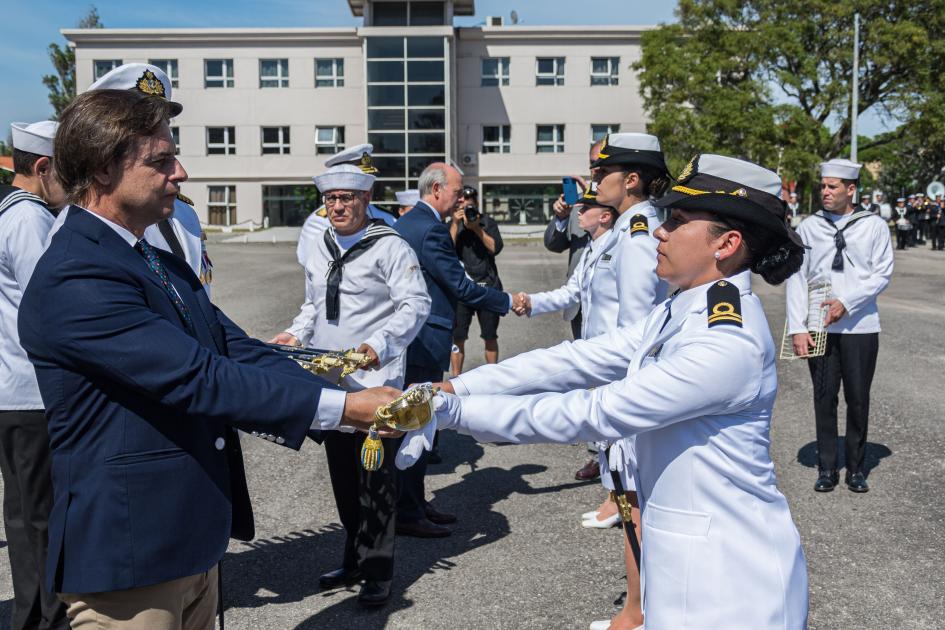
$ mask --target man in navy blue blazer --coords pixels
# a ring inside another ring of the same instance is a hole
[[[161,97],[128,90],[99,90],[80,95],[62,115],[55,143],[58,175],[74,208],[38,263],[20,304],[19,338],[35,368],[49,426],[54,501],[49,523],[48,585],[66,602],[72,627],[146,628],[150,630],[211,628],[217,605],[217,567],[231,536],[246,540],[255,534],[237,429],[297,450],[309,431],[335,429],[341,422],[365,428],[377,406],[390,399],[390,392],[366,390],[361,398],[340,391],[252,339],[214,306],[186,261],[152,247],[142,238],[146,227],[172,215],[175,197],[187,176],[177,159],[168,121],[181,107]]]
[[[415,339],[408,347],[405,383],[440,382],[449,365],[457,301],[461,301],[476,309],[484,309],[504,315],[510,310],[512,302],[510,294],[476,284],[466,274],[457,256],[454,244],[443,221],[459,204],[463,187],[460,172],[445,163],[433,163],[423,171],[419,180],[420,201],[393,226],[412,247],[417,254],[432,302],[429,316]],[[426,451],[415,465],[399,473],[400,494],[397,513],[397,534],[421,537],[447,537],[451,531],[442,525],[455,521],[455,517],[435,511],[425,499],[424,480],[427,457]]]

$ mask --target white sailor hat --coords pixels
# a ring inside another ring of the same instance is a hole
[[[909,194],[908,197],[908,199],[913,199],[917,196],[914,194]]]
[[[117,67],[105,74],[89,87],[89,91],[106,89],[129,90],[136,90],[145,94],[159,96],[171,102],[173,106],[172,116],[178,116],[182,110],[182,105],[171,100],[172,90],[170,80],[164,71],[154,65],[141,63],[128,63]]]
[[[412,207],[418,203],[420,199],[419,189],[409,189],[402,191],[396,192],[395,195],[399,206],[404,207]]]
[[[796,191],[792,191],[789,193],[789,197],[794,198],[795,198],[798,196]]]
[[[826,178],[837,178],[847,180],[857,180],[859,177],[859,172],[863,165],[846,159],[836,158],[820,164],[820,176]]]
[[[313,181],[321,193],[337,190],[370,191],[376,179],[374,175],[363,172],[359,167],[349,164],[340,164],[330,168],[323,174],[313,177]]]
[[[905,202],[906,200],[906,199],[902,197],[898,197],[896,200],[897,204],[899,202]]]
[[[658,138],[653,135],[642,133],[627,133],[607,134],[599,151],[598,158],[591,164],[594,168],[609,165],[629,165],[633,164],[653,167],[663,173],[669,174],[668,172]]]
[[[341,151],[330,158],[325,162],[325,166],[330,168],[342,164],[349,164],[357,166],[363,172],[369,174],[376,174],[378,171],[373,165],[372,155],[373,151],[373,145],[369,143],[364,143]]]
[[[700,154],[693,158],[679,175],[677,184],[662,198],[653,203],[659,207],[707,211],[722,216],[729,216],[761,227],[789,240],[796,246],[803,247],[803,242],[797,234],[786,222],[786,206],[781,197],[782,181],[776,173],[751,162],[725,156],[710,154]]]
[[[925,194],[921,192],[918,192],[915,194],[916,198],[922,197],[924,198]]]
[[[22,151],[42,156],[52,157],[54,153],[54,140],[59,123],[47,120],[34,123],[20,123],[16,122],[11,124],[11,131],[13,148]]]

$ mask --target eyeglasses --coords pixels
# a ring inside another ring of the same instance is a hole
[[[345,193],[343,194],[327,195],[323,197],[323,201],[326,206],[333,205],[339,203],[346,206],[352,205],[359,196],[351,193]]]

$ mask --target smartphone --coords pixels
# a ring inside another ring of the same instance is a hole
[[[567,205],[574,205],[579,199],[577,184],[573,177],[563,177],[562,182],[564,200]]]

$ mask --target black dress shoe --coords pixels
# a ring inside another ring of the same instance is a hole
[[[600,469],[598,459],[592,458],[580,469],[575,474],[575,480],[587,481],[596,479],[600,477]]]
[[[364,577],[359,569],[350,570],[343,568],[338,568],[319,577],[319,586],[323,589],[332,589],[344,586],[351,586],[360,581]]]
[[[362,586],[357,599],[362,606],[369,607],[377,607],[385,605],[389,601],[391,594],[391,580],[366,580]]]
[[[425,515],[429,521],[437,525],[445,525],[455,523],[458,518],[454,515],[440,512],[434,509],[431,505],[427,504],[425,508]]]
[[[869,491],[869,487],[864,475],[862,472],[856,472],[852,474],[848,472],[845,476],[845,482],[849,490],[856,493],[865,493]]]
[[[433,523],[429,520],[424,518],[413,521],[404,521],[398,520],[395,529],[396,535],[423,538],[439,538],[451,536],[451,530],[445,527]]]
[[[828,492],[832,491],[839,481],[839,476],[837,471],[829,471],[821,470],[818,478],[814,486],[814,490],[818,492]]]

